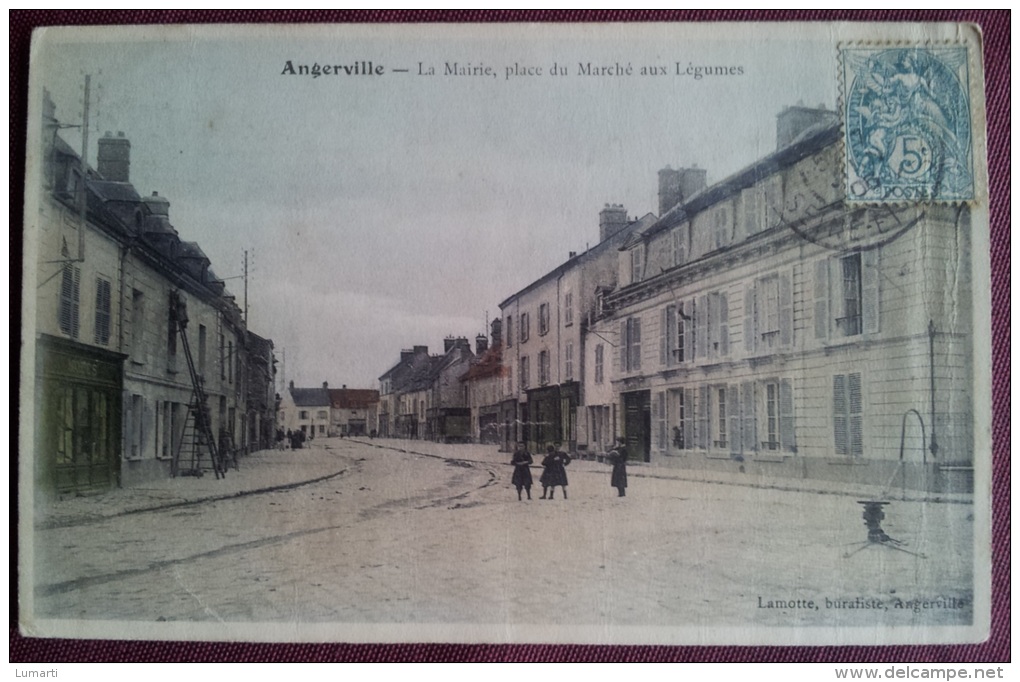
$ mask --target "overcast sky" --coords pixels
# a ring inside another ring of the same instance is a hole
[[[171,201],[170,218],[183,239],[199,242],[220,278],[241,275],[244,249],[250,250],[249,328],[274,341],[278,359],[286,353],[285,376],[300,385],[377,387],[377,378],[396,362],[400,349],[425,343],[436,353],[447,335],[475,337],[499,311],[498,303],[598,239],[598,213],[605,203],[621,203],[633,217],[657,211],[657,171],[666,165],[705,167],[712,184],[775,149],[775,116],[786,104],[836,105],[836,61],[830,33],[785,30],[785,41],[761,25],[751,30],[704,24],[692,27],[632,25],[590,27],[320,27],[303,36],[277,27],[259,27],[259,38],[175,29],[168,34],[118,34],[106,42],[81,29],[50,36],[34,48],[33,87],[50,89],[61,122],[80,122],[83,76],[91,73],[90,164],[102,131],[123,131],[131,141],[131,181],[143,196],[155,190]],[[283,75],[287,62],[297,65],[370,63],[385,70],[379,76]],[[675,73],[679,67],[740,67],[743,74],[696,78]],[[493,68],[495,76],[444,76],[446,62]],[[632,68],[634,75],[580,75],[579,63]],[[541,67],[541,75],[505,78],[505,67]],[[641,76],[642,66],[665,66],[667,75]],[[62,134],[76,150],[82,142],[76,129]],[[418,75],[419,64],[436,67],[437,76]],[[565,77],[548,74],[553,62],[567,68]],[[240,279],[227,282],[242,304]]]

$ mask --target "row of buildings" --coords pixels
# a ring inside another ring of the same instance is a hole
[[[966,205],[869,206],[844,201],[838,123],[832,110],[791,106],[777,116],[777,150],[710,187],[697,166],[659,171],[659,213],[632,218],[621,205],[606,205],[599,215],[599,242],[503,300],[492,330],[492,345],[471,352],[465,339],[449,339],[443,356],[430,356],[424,346],[401,352],[400,362],[380,377],[379,432],[384,435],[449,439],[461,435],[445,426],[444,418],[469,419],[469,438],[497,442],[508,452],[521,439],[534,450],[558,440],[575,452],[604,452],[623,436],[631,460],[694,468],[713,468],[943,490],[966,490],[972,485],[973,423],[970,310],[970,214]]]
[[[34,341],[36,416],[34,425],[36,489],[42,494],[73,494],[167,476],[191,468],[183,460],[194,462],[203,420],[221,452],[230,457],[270,445],[275,434],[275,367],[272,342],[249,330],[240,309],[198,244],[182,240],[170,220],[169,201],[155,192],[142,197],[130,182],[131,142],[121,133],[100,138],[97,164],[93,168],[59,136],[61,124],[47,92],[44,97],[37,209],[26,215],[26,232],[35,235],[36,281],[28,294],[34,299],[35,335]],[[196,394],[204,396],[205,414],[197,415]]]
[[[377,431],[379,391],[371,389],[350,389],[345,385],[338,389],[330,389],[327,382],[323,382],[321,388],[299,388],[291,381],[278,400],[277,424],[281,432],[302,432],[306,438],[343,436],[368,436]]]

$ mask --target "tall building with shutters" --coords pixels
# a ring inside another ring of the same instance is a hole
[[[779,115],[777,150],[750,166],[669,206],[649,229],[633,234],[620,250],[618,287],[604,296],[590,330],[606,343],[592,344],[586,397],[612,400],[613,430],[625,437],[631,460],[784,477],[832,479],[929,490],[966,490],[972,485],[973,425],[970,308],[970,215],[966,206],[927,205],[901,206],[848,205],[843,199],[838,126],[831,111],[791,107]]]
[[[26,212],[26,230],[34,237],[33,338],[25,338],[35,359],[35,398],[31,429],[37,500],[131,485],[169,476],[194,443],[195,381],[199,381],[207,401],[210,430],[220,452],[229,457],[247,453],[261,429],[272,434],[274,423],[252,423],[248,409],[249,337],[240,309],[198,244],[183,241],[169,218],[169,201],[155,193],[142,198],[129,179],[131,142],[122,134],[100,137],[96,167],[91,166],[59,136],[62,125],[50,97],[44,91],[38,160],[29,164],[34,206]],[[272,343],[260,338],[263,370],[272,370]],[[261,417],[271,422],[275,406],[266,405]],[[187,320],[182,332],[182,311]]]

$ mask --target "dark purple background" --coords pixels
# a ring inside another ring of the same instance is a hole
[[[1009,459],[1010,315],[1010,13],[1006,11],[713,11],[482,11],[301,11],[95,10],[79,11],[11,10],[10,15],[10,120],[11,274],[11,319],[20,321],[21,255],[22,206],[30,35],[33,27],[51,25],[155,24],[162,23],[420,22],[621,21],[810,21],[949,21],[978,23],[983,30],[991,204],[991,251],[993,360],[993,494],[992,623],[990,639],[983,644],[873,647],[712,647],[418,644],[269,644],[150,642],[43,639],[23,638],[17,628],[17,552],[11,551],[10,662],[17,662],[352,661],[563,661],[896,662],[985,662],[1010,660],[1010,463]],[[10,457],[11,547],[17,547],[17,461]],[[19,324],[11,324],[11,364],[18,368]],[[17,452],[17,408],[11,407],[11,452]],[[974,330],[979,341],[983,330]]]

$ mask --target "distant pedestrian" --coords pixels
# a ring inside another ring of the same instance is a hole
[[[624,438],[617,438],[617,445],[605,456],[612,466],[611,482],[611,486],[617,488],[619,497],[625,496],[627,485],[627,472],[626,468],[627,456]]]
[[[547,448],[547,453],[542,462],[544,470],[540,480],[543,486],[543,494],[541,499],[554,499],[555,486],[562,486],[564,499],[567,499],[567,488],[568,482],[565,467],[570,464],[571,458],[566,453],[559,450],[551,443]]]
[[[277,429],[275,434],[276,440],[276,448],[281,451],[284,450],[284,443],[285,435],[283,429]]]
[[[522,488],[527,492],[527,499],[531,499],[530,491],[532,486],[533,481],[530,467],[533,463],[533,456],[527,450],[525,442],[520,442],[512,457],[511,463],[514,467],[512,482],[516,488],[519,501],[522,499]]]

